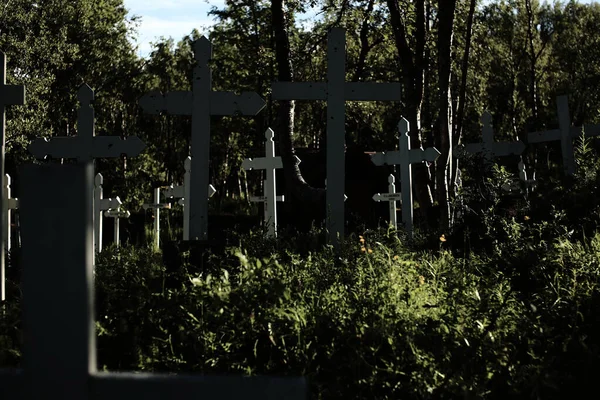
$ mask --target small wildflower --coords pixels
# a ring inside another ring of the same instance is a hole
[[[365,241],[364,237],[363,236],[359,236],[359,241],[360,243],[364,243]]]
[[[393,258],[394,260],[398,260],[399,258],[398,254],[397,256],[396,254]]]
[[[373,250],[369,248],[368,251],[369,254],[373,253]]]
[[[524,216],[524,220],[526,221],[530,220],[530,217],[528,216]]]
[[[419,278],[419,284],[422,285],[425,283],[425,279],[424,276],[420,275]]]
[[[366,248],[365,247],[361,247],[361,252],[365,252],[366,250]]]
[[[439,239],[441,242],[445,242],[447,241],[445,237],[445,234],[442,234]]]

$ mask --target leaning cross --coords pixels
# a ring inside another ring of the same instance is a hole
[[[246,170],[265,170],[266,178],[264,181],[264,195],[259,197],[254,197],[249,200],[254,201],[262,201],[264,204],[264,219],[267,229],[269,237],[277,237],[277,218],[276,201],[284,201],[284,196],[276,196],[276,181],[275,170],[283,167],[281,156],[275,156],[274,131],[269,127],[265,133],[266,142],[265,143],[265,157],[244,159],[242,163],[242,168]]]
[[[488,166],[491,162],[493,157],[498,157],[512,155],[519,155],[524,151],[526,146],[522,141],[510,142],[494,142],[494,132],[492,124],[492,116],[487,110],[482,114],[481,121],[483,125],[482,132],[482,143],[477,143],[467,144],[465,147],[465,151],[472,154],[483,152],[485,162]]]
[[[389,201],[389,207],[390,225],[395,229],[397,229],[397,213],[396,202],[402,200],[401,197],[402,193],[397,193],[395,186],[395,178],[393,174],[390,174],[388,178],[388,193],[383,194],[379,193],[373,195],[373,200],[378,202],[383,201]]]
[[[193,43],[196,65],[193,71],[193,84],[192,91],[175,91],[164,94],[154,91],[143,96],[139,101],[140,106],[148,113],[157,114],[163,111],[175,115],[192,115],[191,150],[192,157],[191,176],[192,182],[188,206],[190,210],[189,215],[190,237],[195,240],[206,240],[208,232],[208,202],[210,146],[210,115],[255,115],[263,109],[266,103],[256,92],[244,92],[238,95],[232,92],[214,92],[211,88],[211,73],[209,62],[212,56],[212,46],[209,40],[203,36]]]
[[[328,35],[328,69],[326,82],[273,82],[272,87],[272,99],[277,100],[327,100],[327,175],[330,185],[327,189],[326,200],[328,209],[327,228],[329,232],[329,240],[336,248],[344,235],[344,226],[345,216],[344,212],[345,158],[345,101],[401,101],[401,85],[397,83],[385,83],[345,82],[345,30],[341,28],[332,28]]]
[[[423,149],[410,149],[409,122],[403,117],[398,124],[399,138],[399,150],[389,152],[377,153],[371,156],[372,161],[376,166],[389,165],[399,165],[400,167],[402,202],[402,219],[409,237],[413,236],[413,207],[412,184],[412,164],[419,163],[424,161],[433,162],[438,158],[441,153],[434,147]]]
[[[0,177],[5,176],[5,143],[6,139],[5,128],[5,107],[8,105],[21,105],[25,104],[25,87],[22,85],[6,85],[6,54],[0,51],[0,78],[2,79],[0,85],[0,112],[2,120],[1,124],[0,155]],[[4,229],[1,229],[0,238],[0,301],[5,301],[5,256],[4,233]],[[0,185],[0,210],[4,210],[6,206],[4,205],[5,197],[4,185]],[[0,226],[6,226],[6,220],[3,214],[0,217]]]

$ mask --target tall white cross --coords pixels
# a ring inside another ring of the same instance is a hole
[[[30,153],[39,159],[54,158],[76,158],[80,164],[91,164],[92,171],[95,158],[117,158],[124,154],[129,157],[138,155],[146,146],[137,136],[130,136],[122,139],[118,136],[95,136],[95,120],[93,107],[94,93],[87,84],[82,84],[78,91],[78,98],[80,105],[78,111],[77,130],[78,136],[70,137],[36,138],[28,147]],[[101,224],[102,217],[96,213],[97,201],[92,200],[89,205],[92,218],[95,223]],[[97,251],[101,251],[101,242],[100,233],[96,230],[97,241],[94,247]],[[94,181],[90,180],[87,187],[91,196],[94,191]],[[45,208],[41,203],[40,208]]]
[[[147,113],[156,114],[164,111],[176,115],[192,115],[191,140],[191,153],[192,157],[190,195],[187,201],[189,210],[189,235],[192,240],[206,240],[208,236],[208,218],[210,139],[210,115],[255,115],[265,107],[265,101],[255,92],[244,92],[238,96],[232,92],[216,92],[211,89],[211,72],[209,64],[212,57],[212,45],[204,36],[193,42],[194,54],[196,62],[193,72],[193,84],[192,91],[176,91],[167,93],[163,95],[156,91],[148,93],[140,99],[139,104]]]
[[[0,398],[29,400],[50,399],[73,400],[125,400],[138,399],[153,400],[214,399],[232,400],[245,399],[275,399],[304,400],[307,396],[307,387],[304,378],[181,375],[120,372],[101,372],[97,371],[94,302],[93,252],[92,191],[87,189],[93,180],[93,169],[91,163],[81,164],[69,164],[23,165],[20,171],[22,239],[23,337],[24,341],[22,369],[15,372],[0,370]]]
[[[5,144],[6,140],[5,125],[5,109],[7,105],[21,105],[25,104],[25,87],[22,85],[6,85],[6,54],[0,51],[0,76],[1,80],[0,85],[0,112],[2,121],[0,126],[1,130],[0,147],[0,177],[5,176]],[[5,294],[5,259],[4,230],[0,228],[0,301],[4,301],[6,297]],[[4,190],[4,185],[0,185],[0,210],[5,210],[4,204],[6,196]],[[6,226],[6,221],[3,213],[0,213],[0,226]]]
[[[267,228],[268,236],[273,237],[277,237],[277,217],[276,200],[284,201],[284,196],[276,196],[276,179],[275,170],[283,167],[281,156],[275,156],[274,131],[269,127],[265,132],[265,157],[244,159],[241,166],[246,170],[265,170],[266,178],[264,181],[264,192],[263,196],[256,198],[252,198],[249,200],[262,201],[264,204],[264,221]]]
[[[482,143],[478,143],[466,144],[464,148],[466,152],[473,154],[482,152],[484,157],[484,162],[488,165],[492,162],[492,158],[511,155],[519,155],[525,150],[526,146],[522,141],[510,142],[494,142],[494,132],[492,124],[492,116],[487,110],[482,114],[481,121],[483,126],[482,131]]]
[[[390,174],[388,178],[388,193],[383,194],[379,193],[375,194],[372,198],[377,202],[384,201],[388,201],[389,205],[389,211],[390,225],[397,229],[397,211],[396,202],[402,200],[401,197],[402,193],[397,193],[395,186],[395,178],[393,174]]]
[[[273,82],[272,87],[272,99],[277,100],[327,100],[327,178],[330,183],[327,188],[326,201],[328,211],[327,225],[330,243],[339,248],[339,239],[343,239],[345,219],[344,205],[345,167],[345,101],[401,101],[401,85],[397,83],[381,83],[345,82],[345,30],[341,28],[332,28],[328,35],[327,61],[328,65],[327,78],[326,82]]]
[[[441,153],[434,147],[423,149],[411,149],[409,133],[409,122],[403,117],[398,124],[399,138],[399,150],[395,151],[376,153],[370,157],[372,161],[375,165],[400,165],[400,175],[402,206],[402,219],[409,237],[413,236],[413,207],[412,184],[412,164],[426,161],[433,162],[438,158]]]

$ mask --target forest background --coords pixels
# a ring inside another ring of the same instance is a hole
[[[347,81],[402,82],[404,95],[401,103],[347,102],[346,145],[368,151],[390,150],[396,147],[396,125],[401,115],[410,121],[412,146],[435,146],[443,153],[435,164],[414,166],[416,203],[426,213],[435,205],[444,227],[451,223],[459,163],[450,150],[458,144],[481,141],[480,117],[485,109],[492,113],[496,140],[517,140],[529,132],[557,127],[556,96],[568,93],[573,125],[597,122],[600,111],[599,35],[600,5],[575,2],[541,3],[535,0],[488,1],[351,1],[248,1],[226,1],[223,8],[209,11],[215,22],[207,34],[213,45],[213,90],[255,91],[268,101],[265,109],[254,118],[219,117],[214,119],[211,135],[211,181],[217,189],[214,204],[218,210],[231,200],[248,202],[248,194],[259,191],[260,177],[249,179],[241,168],[242,159],[262,154],[265,129],[273,127],[284,164],[288,199],[312,203],[324,202],[324,185],[308,185],[293,157],[295,148],[325,148],[325,102],[272,102],[269,95],[272,81],[320,81],[326,76],[326,33],[330,27],[344,27],[347,32]],[[148,90],[189,90],[193,63],[191,44],[201,33],[195,29],[180,40],[158,39],[147,59],[139,57],[131,39],[136,35],[137,17],[129,17],[122,0],[38,1],[7,1],[0,9],[0,47],[8,56],[7,82],[27,86],[27,104],[7,110],[7,172],[15,174],[16,166],[32,159],[25,149],[35,136],[76,135],[76,88],[85,81],[96,91],[96,134],[137,135],[149,145],[143,155],[132,159],[97,161],[97,171],[103,173],[109,193],[118,193],[128,210],[139,210],[154,187],[182,181],[183,161],[190,151],[190,118],[144,115],[136,102]],[[550,147],[527,151],[523,158],[538,170]],[[309,31],[296,18],[310,8],[320,13]]]

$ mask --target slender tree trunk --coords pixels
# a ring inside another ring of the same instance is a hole
[[[325,190],[309,186],[303,178],[299,168],[299,164],[296,160],[293,142],[295,101],[280,100],[274,108],[275,115],[275,131],[279,140],[279,147],[286,183],[286,190],[305,207],[321,203],[325,204]],[[293,71],[290,56],[290,46],[286,26],[283,0],[273,0],[271,4],[273,35],[274,33],[275,55],[277,67],[277,81],[293,82]]]
[[[441,209],[442,227],[448,229],[451,215],[450,210],[449,188],[452,165],[452,131],[451,127],[452,119],[451,110],[450,83],[452,55],[451,53],[456,5],[456,0],[439,0],[438,5],[438,75],[439,79],[438,84],[439,91],[438,100],[438,109],[439,115],[437,120],[436,135],[436,147],[441,153],[436,163],[436,174],[437,198]]]
[[[401,16],[398,0],[387,0],[395,43],[401,67],[401,78],[403,86],[403,94],[404,116],[409,122],[410,126],[411,148],[420,148],[422,143],[421,132],[421,111],[423,100],[425,62],[424,58],[425,44],[425,11],[424,0],[415,0],[416,14],[416,28],[414,32],[416,39],[415,53],[409,47],[405,25]],[[413,175],[414,179],[413,186],[416,198],[422,210],[422,215],[425,216],[433,203],[430,186],[430,179],[426,164],[413,164]]]

